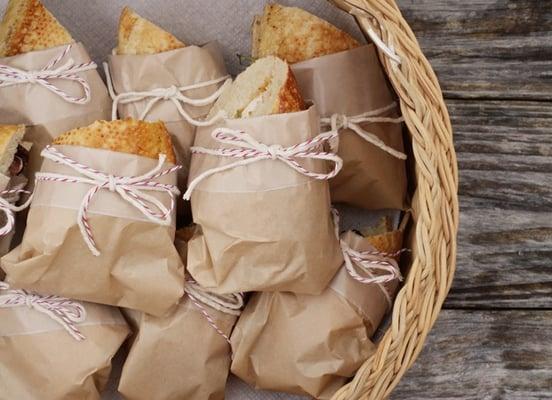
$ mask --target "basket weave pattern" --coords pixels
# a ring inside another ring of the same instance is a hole
[[[421,50],[416,38],[393,0],[328,0],[333,4],[354,15],[361,29],[366,33],[371,29],[400,57],[400,63],[394,63],[382,50],[378,51],[383,66],[399,98],[402,113],[410,134],[414,161],[413,176],[415,187],[411,204],[413,224],[408,247],[412,250],[411,262],[405,282],[395,301],[391,324],[378,346],[375,354],[365,362],[351,382],[337,393],[332,400],[351,400],[386,399],[419,354],[426,338],[437,317],[452,282],[456,258],[456,239],[459,212],[457,194],[458,182],[457,165],[449,116],[436,75]]]

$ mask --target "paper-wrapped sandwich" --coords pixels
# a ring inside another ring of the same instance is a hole
[[[76,43],[68,32],[42,4],[39,0],[10,0],[0,25],[0,122],[8,124],[24,124],[28,127],[25,139],[33,143],[29,158],[29,171],[31,175],[39,169],[41,163],[40,152],[53,138],[70,129],[91,123],[95,120],[109,118],[111,104],[106,88],[96,70],[96,64],[92,62],[82,44]]]
[[[401,118],[394,94],[388,84],[373,44],[362,45],[349,35],[321,19],[301,9],[274,4],[266,6],[263,16],[256,16],[253,24],[252,43],[252,57],[275,55],[290,63],[304,97],[314,102],[323,118],[322,131],[332,129],[339,132],[339,141],[332,142],[332,149],[344,160],[343,168],[339,175],[330,181],[332,202],[342,202],[363,208],[374,209],[388,208],[403,209],[406,203],[406,172],[405,168]]]
[[[0,208],[2,211],[0,214],[0,255],[7,253],[10,247],[14,233],[15,225],[13,214],[18,209],[15,205],[24,191],[28,181],[25,175],[26,165],[28,161],[28,155],[31,144],[22,141],[25,133],[25,125],[0,125],[0,198]],[[0,271],[0,279],[2,274]]]
[[[168,32],[137,14],[129,8],[125,6],[120,17],[117,47],[108,59],[108,82],[111,86],[111,94],[114,100],[112,118],[116,117],[117,112],[120,117],[130,117],[147,120],[163,120],[172,137],[178,161],[184,167],[179,176],[179,187],[185,187],[190,159],[190,148],[193,143],[196,125],[210,124],[205,118],[213,104],[222,91],[222,85],[230,79],[226,71],[221,51],[215,42],[201,46],[187,45]]]
[[[387,311],[391,309],[393,298],[397,290],[400,273],[396,260],[402,245],[402,229],[386,232],[387,227],[362,234],[349,231],[341,236],[346,261],[329,286],[321,295],[314,296],[289,293],[257,293],[251,298],[237,324],[231,338],[234,355],[231,370],[236,375],[257,388],[281,391],[313,396],[318,399],[330,399],[374,352],[375,348],[372,338]]]
[[[187,282],[185,295],[176,310],[163,317],[155,317],[144,314],[134,318],[136,323],[136,336],[123,368],[118,389],[127,400],[174,400],[178,399],[195,400],[222,400],[231,362],[231,352],[228,338],[244,304],[242,294],[223,295],[214,295],[205,291],[194,282]],[[192,229],[177,230],[175,244],[184,261],[186,261],[187,243],[191,235]]]
[[[37,182],[27,221],[27,227],[21,245],[2,258],[2,265],[11,286],[60,295],[80,300],[127,307],[161,316],[176,304],[183,293],[183,265],[173,244],[175,228],[175,199],[177,195],[175,158],[169,134],[161,122],[152,123],[127,119],[114,121],[98,121],[86,127],[75,129],[60,136],[42,152],[44,162],[41,172],[36,175]]]
[[[49,400],[68,400],[77,399],[100,400],[100,394],[107,382],[111,367],[111,360],[129,333],[128,328],[119,311],[115,308],[88,303],[79,303],[68,299],[55,296],[43,296],[36,293],[10,289],[5,283],[0,282],[0,386],[0,398],[14,400],[32,399]]]
[[[267,57],[257,61],[237,77],[233,84],[225,91],[211,110],[212,114],[223,113],[229,118],[213,127],[199,129],[196,136],[186,198],[191,197],[193,219],[199,226],[199,231],[189,243],[188,271],[201,286],[218,293],[231,293],[245,291],[294,291],[304,293],[319,293],[324,289],[339,267],[342,260],[330,213],[330,200],[327,180],[339,170],[341,160],[333,154],[324,153],[323,146],[329,135],[319,135],[319,121],[315,106],[306,110],[292,73],[285,62],[275,57]]]

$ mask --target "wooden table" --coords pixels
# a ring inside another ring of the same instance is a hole
[[[460,198],[461,210],[457,272],[450,295],[418,361],[402,380],[391,399],[552,399],[552,0],[398,0],[399,4],[439,77],[449,108],[453,123],[460,170]]]

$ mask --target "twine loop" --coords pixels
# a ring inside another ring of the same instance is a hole
[[[30,194],[30,192],[26,190],[22,189],[25,185],[23,183],[18,187],[0,192],[0,211],[4,213],[6,220],[5,224],[0,228],[0,236],[4,236],[10,233],[14,229],[15,223],[15,217],[14,213],[21,211],[26,208],[30,204],[30,200],[19,206],[16,206],[14,203],[18,200],[20,194]]]
[[[140,120],[144,120],[156,104],[160,101],[171,101],[174,105],[181,116],[190,124],[196,126],[209,126],[223,119],[225,115],[222,111],[218,113],[211,118],[206,120],[200,120],[192,118],[182,105],[184,104],[196,107],[205,106],[214,103],[227,88],[232,81],[230,75],[226,75],[218,78],[189,85],[177,87],[175,84],[165,88],[156,88],[144,91],[133,91],[116,94],[113,85],[111,74],[108,64],[104,63],[104,67],[108,89],[110,95],[113,101],[112,108],[112,120],[117,119],[117,112],[118,106],[146,100],[147,102],[139,117]],[[191,90],[212,86],[220,83],[225,82],[215,92],[210,95],[203,98],[190,98],[182,93]]]
[[[389,146],[372,132],[367,131],[359,125],[363,123],[400,123],[404,121],[404,117],[388,117],[380,116],[384,113],[395,108],[398,105],[394,102],[386,106],[354,116],[348,116],[344,114],[336,113],[329,117],[321,118],[321,124],[324,126],[329,126],[332,131],[338,132],[345,129],[350,129],[363,139],[394,157],[398,159],[404,160],[408,157],[404,153],[396,150]],[[330,144],[332,151],[337,152],[337,146],[331,142]]]
[[[301,143],[288,147],[284,147],[278,144],[268,145],[259,142],[246,132],[227,128],[216,128],[211,135],[216,142],[233,146],[225,148],[213,149],[195,146],[191,148],[192,154],[201,154],[238,159],[238,161],[205,171],[193,179],[189,184],[183,199],[189,200],[193,191],[201,181],[217,173],[264,160],[279,160],[298,173],[317,180],[327,180],[336,176],[342,168],[343,160],[334,153],[326,152],[321,149],[325,143],[337,137],[337,132],[333,131],[320,134],[313,138]],[[329,161],[333,163],[333,168],[330,172],[324,173],[313,172],[302,166],[297,160],[308,159]]]
[[[91,98],[91,91],[90,86],[86,79],[79,76],[78,73],[89,71],[97,68],[97,64],[92,61],[84,63],[76,64],[74,60],[70,58],[64,63],[59,65],[72,48],[72,45],[67,45],[62,52],[53,58],[40,70],[26,70],[6,65],[0,64],[0,88],[26,83],[40,85],[68,102],[81,105],[89,102]],[[75,82],[83,91],[83,96],[78,97],[73,95],[51,83],[52,80],[62,80]]]
[[[155,181],[159,177],[176,172],[182,166],[175,166],[163,169],[166,157],[163,153],[159,155],[158,164],[151,170],[139,176],[120,176],[104,173],[82,164],[63,154],[51,146],[47,146],[41,153],[43,158],[68,167],[81,175],[77,176],[41,172],[36,174],[36,181],[89,184],[91,187],[84,197],[78,211],[78,225],[82,236],[90,251],[96,256],[100,255],[88,218],[88,212],[92,199],[100,190],[105,189],[118,194],[122,199],[142,213],[150,221],[162,225],[170,225],[172,220],[172,213],[175,207],[175,196],[180,193],[175,185],[165,184]],[[171,202],[169,207],[165,206],[161,201],[146,192],[161,192],[169,196]]]
[[[0,291],[4,291],[0,296],[0,308],[28,307],[30,309],[43,313],[59,324],[74,338],[79,341],[84,340],[85,336],[79,331],[77,324],[84,322],[86,319],[86,310],[81,304],[69,299],[58,296],[52,295],[45,296],[19,289],[18,290],[10,289],[9,285],[4,282],[0,282]]]

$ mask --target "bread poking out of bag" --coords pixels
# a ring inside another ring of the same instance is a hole
[[[255,17],[252,28],[252,58],[258,58],[273,55],[281,58],[291,64],[313,58],[348,50],[360,46],[359,42],[348,34],[329,23],[299,8],[293,7],[284,7],[278,4],[270,4],[265,7],[264,15]]]
[[[27,150],[22,145],[22,140],[25,133],[25,125],[0,125],[0,174],[7,176],[15,176],[22,172],[25,166],[27,155]]]
[[[210,117],[223,110],[227,118],[243,118],[301,111],[305,109],[305,105],[294,76],[286,62],[276,57],[270,56],[258,60],[237,76],[233,83],[221,96],[217,101],[210,112]]]
[[[168,32],[139,15],[127,6],[122,11],[119,22],[117,54],[122,55],[137,55],[154,54],[181,48],[186,47],[184,43]]]
[[[70,43],[74,41],[70,34],[44,6],[39,0],[9,0],[2,22],[0,24],[0,57],[12,56],[23,53],[55,47]]]
[[[89,147],[133,154],[146,157],[157,159],[160,154],[165,154],[168,161],[174,164],[176,161],[170,136],[164,124],[160,121],[154,122],[147,122],[128,118],[123,120],[106,121],[102,120],[97,121],[88,126],[74,129],[67,132],[57,137],[53,142],[54,145],[68,145]]]

